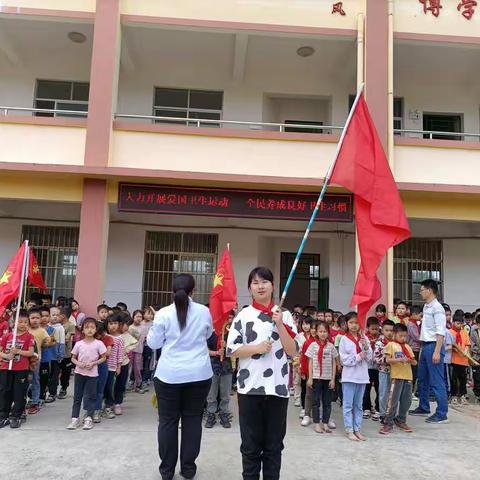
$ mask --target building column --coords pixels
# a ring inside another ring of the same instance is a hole
[[[388,40],[389,36],[388,13],[388,0],[366,0],[365,30],[365,98],[376,127],[385,152],[388,156],[388,138],[389,122],[394,120],[389,118],[388,105],[388,75],[389,57]],[[389,272],[387,268],[387,258],[385,257],[378,271],[378,275],[382,288],[382,295],[378,302],[388,306],[388,296],[389,276],[393,281],[393,272]]]
[[[116,108],[118,83],[121,27],[120,20],[120,0],[97,0],[95,18],[90,79],[89,102],[84,162],[85,166],[106,167],[108,163],[111,150],[113,115]]]
[[[95,316],[97,305],[103,301],[109,223],[108,188],[106,180],[94,179],[84,179],[80,221],[79,240],[76,278],[75,287],[75,298],[79,301],[82,311],[91,316]]]

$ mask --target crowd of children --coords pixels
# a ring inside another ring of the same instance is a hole
[[[103,418],[112,419],[123,413],[122,406],[126,390],[142,394],[148,390],[157,354],[149,349],[145,342],[155,314],[154,307],[137,310],[131,315],[122,301],[112,308],[104,304],[98,306],[96,318],[86,316],[75,299],[60,297],[51,306],[51,296],[36,294],[26,305],[27,309],[7,308],[0,319],[0,427],[19,428],[29,415],[39,414],[43,405],[66,399],[72,373],[74,368],[73,401],[71,420],[67,428],[73,430],[81,426],[81,408],[83,402],[83,430],[89,430]],[[14,324],[17,317],[17,330],[14,332]]]
[[[112,419],[123,413],[122,406],[127,390],[141,394],[147,391],[159,352],[152,351],[145,343],[156,310],[151,307],[129,313],[125,304],[121,302],[112,308],[104,304],[98,306],[96,318],[86,317],[76,300],[59,297],[53,306],[50,297],[37,295],[19,312],[15,345],[13,327],[17,311],[8,308],[0,319],[0,427],[19,428],[28,415],[38,414],[44,404],[65,399],[74,372],[72,416],[68,429],[76,429],[82,425],[81,408],[83,402],[83,429],[90,429],[103,418]],[[417,367],[422,345],[420,339],[422,308],[396,300],[394,314],[389,320],[385,305],[377,305],[374,316],[368,318],[363,332],[353,311],[345,315],[339,312],[295,305],[292,315],[299,352],[291,361],[290,384],[295,406],[300,408],[301,425],[307,428],[312,422],[317,433],[330,433],[337,427],[331,418],[331,403],[337,401],[342,408],[344,427],[348,438],[353,441],[363,441],[362,422],[367,419],[379,422],[379,433],[386,435],[392,432],[394,426],[406,432],[412,431],[407,422],[407,414],[416,391]],[[467,385],[471,383],[475,397],[480,403],[480,308],[473,314],[457,310],[452,313],[448,304],[442,304],[446,312],[447,328],[445,339],[445,385],[452,405],[467,404]],[[230,398],[235,384],[235,362],[225,356],[224,347],[230,323],[234,316],[232,311],[222,340],[213,335],[208,344],[214,375],[206,407],[206,428],[212,428],[218,419],[223,427],[231,428]]]

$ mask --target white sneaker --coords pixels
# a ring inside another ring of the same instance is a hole
[[[293,396],[295,392],[295,390],[293,387],[289,389],[289,392],[290,396]]]
[[[379,421],[380,417],[380,414],[378,412],[374,411],[372,413],[372,417],[371,417],[373,421]]]
[[[463,395],[460,399],[460,405],[468,405],[468,401],[466,397],[464,396]]]
[[[458,405],[458,402],[457,397],[453,397],[451,400],[451,404],[454,405]]]
[[[70,423],[66,428],[70,430],[74,430],[80,426],[80,419],[78,418],[72,418]]]
[[[89,430],[93,428],[93,421],[92,417],[88,416],[84,418],[83,430]]]
[[[300,407],[301,405],[301,401],[298,397],[298,399],[295,399],[294,406],[296,407]]]
[[[328,424],[328,427],[331,429],[336,429],[336,425],[334,421],[332,420],[330,420]]]
[[[303,418],[302,423],[301,421],[301,426],[305,426],[305,427],[310,425],[311,421],[310,417],[307,415],[306,414]]]
[[[299,418],[303,418],[305,415],[305,409],[302,408],[299,415]]]

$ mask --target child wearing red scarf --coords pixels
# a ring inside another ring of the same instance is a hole
[[[463,405],[467,404],[466,396],[467,372],[469,365],[468,359],[462,352],[469,353],[469,349],[471,345],[470,337],[465,329],[463,311],[456,311],[453,316],[453,322],[451,332],[454,342],[452,352],[452,367],[451,388],[452,404],[459,404]]]
[[[401,301],[397,305],[395,311],[395,315],[392,320],[396,323],[402,323],[406,325],[407,325],[409,320],[408,315],[408,306],[406,302]]]
[[[305,354],[309,362],[309,369],[308,386],[313,389],[312,402],[312,415],[316,433],[331,433],[332,431],[328,424],[330,420],[331,410],[331,398],[332,392],[335,387],[335,381],[336,365],[338,354],[333,344],[328,341],[328,325],[324,322],[319,322],[317,329],[317,338],[310,345]],[[322,407],[322,423],[320,423],[320,404]]]
[[[305,354],[310,345],[315,342],[317,322],[310,317],[306,317],[311,321],[309,323],[310,331],[301,349],[300,360],[300,364],[301,384],[302,392],[301,396],[303,401],[302,405],[302,409],[300,413],[300,418],[302,419],[301,426],[308,426],[311,421],[312,393],[312,388],[308,384],[309,375],[308,358]]]
[[[367,419],[371,417],[373,421],[378,421],[380,417],[379,410],[379,375],[378,368],[373,359],[368,364],[369,382],[366,386],[363,401],[363,418]],[[365,335],[370,343],[373,352],[375,348],[375,344],[380,337],[380,331],[379,320],[375,317],[369,317],[367,320],[367,330]],[[375,406],[372,405],[371,394],[372,386],[375,392]]]
[[[380,327],[382,326],[384,321],[388,318],[386,312],[387,314],[386,306],[383,304],[378,304],[375,309],[375,315],[379,322]]]
[[[391,366],[391,387],[387,407],[387,411],[384,423],[378,433],[385,435],[392,433],[394,424],[400,429],[406,432],[413,432],[406,422],[408,411],[411,405],[412,397],[412,382],[413,378],[412,369],[412,365],[417,365],[412,349],[406,342],[407,336],[407,327],[403,323],[399,323],[394,326],[394,340],[388,343],[385,349],[386,362]]]

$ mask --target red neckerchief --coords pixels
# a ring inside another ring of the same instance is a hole
[[[396,341],[392,341],[396,344],[401,346],[402,352],[408,359],[413,360],[414,357],[412,357],[407,347],[406,343],[401,343]]]
[[[373,351],[376,342],[379,338],[381,336],[377,335],[376,337],[371,336],[368,331],[367,333],[366,331],[366,336],[370,342],[370,344]]]
[[[387,317],[388,316],[384,315],[381,317],[377,317],[379,322],[380,327],[383,323],[387,318]]]
[[[384,347],[385,346],[391,341],[389,340],[384,336],[382,336],[381,341]]]
[[[311,343],[313,343],[314,339],[311,335],[304,343],[302,347],[302,350],[300,358],[300,367],[301,375],[307,376],[308,378],[308,358],[305,354],[307,350]]]
[[[455,331],[456,339],[455,341],[458,346],[462,346],[463,340],[461,334],[461,330],[463,329],[457,330],[454,326],[453,329]]]
[[[408,323],[409,319],[410,318],[406,315],[403,316],[397,315],[397,317],[400,321],[401,323],[406,324]]]
[[[319,348],[318,357],[319,369],[320,375],[322,375],[323,365],[323,354],[324,350],[328,343],[328,342],[327,338],[323,343],[319,340],[316,340],[316,344],[317,343]]]
[[[361,353],[362,349],[360,344],[361,338],[360,334],[356,340],[350,332],[347,332],[345,336],[351,341],[355,344],[356,348],[356,354]]]
[[[268,306],[265,306],[253,300],[252,305],[255,309],[259,310],[264,313],[271,317],[273,316],[273,312],[272,309],[274,306],[273,300]]]

